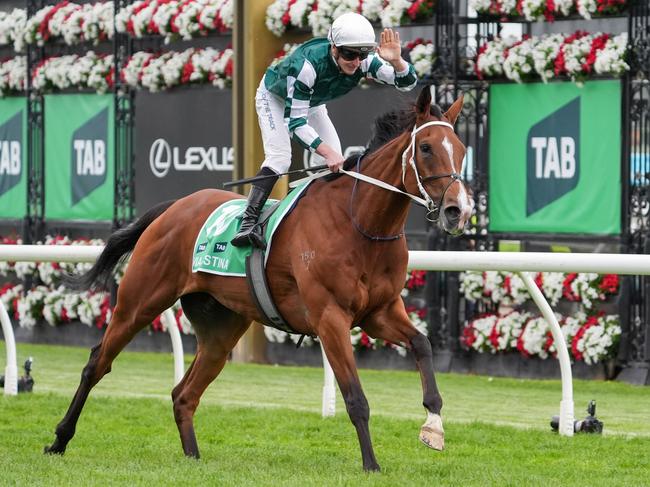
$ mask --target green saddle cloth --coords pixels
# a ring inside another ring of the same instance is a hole
[[[204,272],[221,275],[242,277],[246,275],[246,259],[252,252],[251,246],[241,247],[233,246],[230,242],[238,232],[241,225],[241,216],[245,209],[247,200],[241,199],[236,199],[227,202],[215,209],[205,221],[197,237],[194,247],[192,263],[192,272]],[[291,191],[281,202],[268,221],[264,233],[267,244],[266,255],[268,256],[271,246],[274,233],[285,216],[289,214],[309,184],[309,181]],[[273,205],[279,200],[268,200],[263,209],[262,214]]]

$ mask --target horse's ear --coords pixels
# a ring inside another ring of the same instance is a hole
[[[456,100],[444,115],[448,119],[452,125],[455,125],[458,116],[462,109],[463,105],[463,96],[462,92]]]
[[[417,116],[421,116],[424,115],[428,117],[430,113],[431,100],[432,100],[430,85],[428,85],[423,87],[417,99],[415,107]]]

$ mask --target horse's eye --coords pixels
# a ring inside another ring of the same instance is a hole
[[[432,146],[426,143],[422,143],[421,145],[420,143],[420,148],[421,152],[429,154],[432,152]]]

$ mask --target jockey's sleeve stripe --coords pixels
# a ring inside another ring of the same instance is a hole
[[[372,60],[368,64],[368,68],[366,76],[380,83],[394,85],[400,91],[408,91],[415,87],[417,79],[413,66],[408,62],[408,69],[397,73],[390,64],[383,61],[376,55],[372,55]]]
[[[285,101],[285,109],[284,113],[290,134],[301,146],[312,151],[321,143],[320,138],[314,129],[308,124],[307,120],[311,97],[316,79],[316,72],[312,64],[305,59],[297,76],[298,77],[287,76],[287,97]]]

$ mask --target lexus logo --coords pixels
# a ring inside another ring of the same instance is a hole
[[[153,174],[157,177],[162,178],[166,176],[172,166],[177,171],[233,171],[233,158],[234,152],[232,147],[221,147],[221,160],[219,160],[219,149],[216,147],[206,147],[194,146],[188,147],[185,151],[183,161],[179,157],[179,147],[172,147],[164,138],[158,138],[152,144],[150,150],[150,167]]]
[[[151,172],[157,177],[161,178],[167,175],[170,168],[172,160],[172,154],[170,146],[164,139],[156,139],[151,145],[149,157]]]

